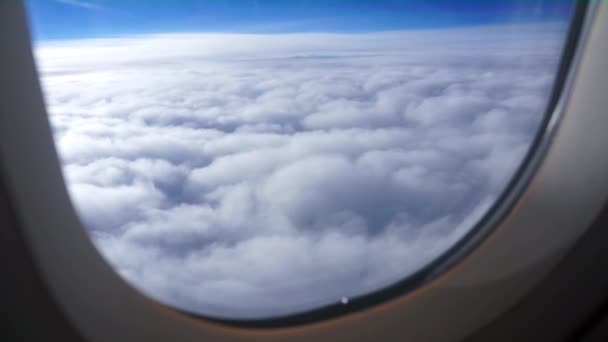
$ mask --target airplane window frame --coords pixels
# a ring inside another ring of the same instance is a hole
[[[573,152],[571,133],[563,129],[576,130],[581,116],[564,114],[562,123],[558,122],[559,115],[553,115],[546,128],[541,141],[512,186],[497,206],[514,205],[513,211],[510,207],[503,208],[505,217],[497,217],[495,212],[486,217],[487,236],[462,240],[472,245],[459,247],[462,254],[445,267],[450,269],[445,272],[438,272],[423,286],[402,296],[393,296],[389,300],[347,315],[325,317],[319,312],[315,313],[315,322],[302,326],[268,330],[252,326],[231,327],[204,318],[190,317],[147,298],[127,285],[99,256],[77,218],[65,190],[40,91],[28,41],[16,42],[7,59],[19,57],[23,63],[10,75],[23,75],[22,79],[9,77],[8,81],[17,81],[11,93],[27,89],[33,98],[15,97],[6,103],[28,114],[9,118],[16,123],[11,126],[5,116],[0,123],[0,163],[4,176],[11,181],[8,185],[11,200],[15,203],[24,234],[42,274],[66,314],[84,330],[84,335],[100,340],[110,340],[99,336],[112,336],[121,340],[131,335],[150,340],[166,340],[168,336],[180,341],[199,339],[203,334],[225,340],[257,338],[305,340],[310,334],[343,337],[361,330],[356,323],[369,316],[382,317],[386,318],[399,307],[411,307],[416,297],[432,294],[436,301],[443,299],[453,304],[462,301],[454,290],[474,284],[492,283],[500,274],[482,271],[470,265],[476,262],[486,266],[495,261],[506,249],[496,250],[495,246],[501,241],[513,245],[518,239],[513,221],[530,220],[546,228],[545,218],[525,210],[531,205],[540,207],[542,211],[558,216],[553,207],[545,208],[551,188],[546,187],[565,185],[577,192],[568,181],[551,174],[549,163],[564,156],[563,150]],[[589,34],[591,18],[599,7],[607,8],[606,4],[591,4],[588,9],[572,68],[559,74],[569,78],[560,96],[555,99],[556,113],[572,111],[571,86],[576,80],[575,70],[581,62],[581,51]],[[549,256],[533,257],[541,261],[540,271],[524,284],[520,279],[519,292],[540,280],[582,233],[574,231],[561,241],[544,247]],[[117,317],[111,318],[108,309],[122,305],[131,306],[127,312],[149,312],[135,319],[135,327],[102,332],[91,321],[107,318],[109,326],[126,326]],[[12,22],[19,30],[6,30],[2,33],[27,37],[24,15],[20,2],[6,2],[1,5],[14,15]],[[583,189],[574,194],[582,197],[578,207],[588,203],[590,195],[597,204],[582,207],[578,220],[587,221],[598,210],[597,197]],[[508,297],[496,304],[498,312],[516,301],[518,295],[510,293]],[[95,293],[110,295],[108,302],[103,309],[95,307]],[[404,334],[424,334],[420,329],[429,328],[428,323],[420,325],[418,332],[404,330]],[[398,325],[403,316],[393,315],[391,321]],[[356,303],[338,307],[350,311]],[[464,298],[481,301],[469,292]],[[521,265],[510,265],[512,270],[522,271]],[[409,308],[409,326],[415,320]],[[169,330],[163,333],[159,330],[161,326],[170,326]],[[593,155],[600,160],[606,166],[606,157]],[[74,267],[66,267],[66,261],[75,261]],[[30,143],[37,140],[45,142],[36,146]],[[446,278],[450,278],[451,285],[445,286]],[[606,177],[587,171],[597,178]],[[40,165],[45,165],[45,172],[40,172]],[[44,225],[55,229],[38,229]],[[325,322],[318,321],[325,318],[334,318]],[[573,224],[572,220],[566,220],[564,224]],[[555,147],[561,143],[562,152]],[[557,125],[562,126],[555,136]],[[540,195],[545,201],[534,199]],[[144,326],[149,328],[147,332],[142,331]],[[588,139],[602,140],[592,136]]]

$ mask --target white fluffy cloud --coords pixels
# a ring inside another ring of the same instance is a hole
[[[36,50],[48,107],[69,188],[76,206],[100,251],[127,279],[147,293],[169,304],[204,314],[244,318],[267,317],[306,310],[382,288],[425,266],[469,230],[502,190],[526,152],[544,112],[558,60],[563,25],[547,24],[425,31],[364,34],[297,34],[275,35],[194,34],[153,35],[43,43]]]

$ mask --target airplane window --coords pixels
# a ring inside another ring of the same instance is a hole
[[[30,0],[27,4],[35,54],[54,137],[73,204],[97,248],[122,277],[145,294],[175,308],[214,318],[254,320],[297,314],[332,305],[350,306],[360,297],[398,283],[425,268],[468,234],[504,191],[524,159],[545,119],[572,10],[571,1],[534,0],[508,1],[336,0],[313,1],[201,0],[168,1]]]

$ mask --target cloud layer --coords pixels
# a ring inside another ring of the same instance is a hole
[[[98,248],[120,274],[143,291],[164,302],[199,313],[224,317],[247,318],[271,317],[310,309],[382,288],[425,266],[465,234],[499,195],[524,156],[542,118],[558,60],[564,25],[548,24],[429,31],[364,34],[300,34],[278,35],[196,34],[154,35],[44,43],[36,51],[48,106],[69,189],[78,210]]]

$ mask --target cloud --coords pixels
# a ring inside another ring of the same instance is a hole
[[[82,1],[78,0],[54,0],[60,3],[68,5],[82,8],[90,10],[99,10],[105,8],[99,4],[95,3]]]
[[[73,201],[100,251],[122,275],[143,291],[167,303],[200,313],[224,317],[251,318],[268,317],[306,310],[383,288],[423,267],[464,236],[499,195],[524,156],[543,116],[558,59],[564,25],[545,24],[429,31],[358,34],[166,34],[42,43],[36,51],[51,120]]]

